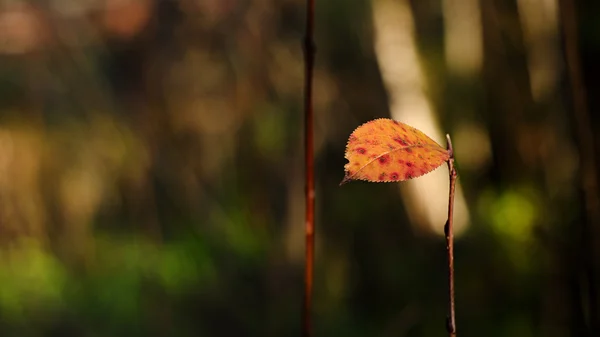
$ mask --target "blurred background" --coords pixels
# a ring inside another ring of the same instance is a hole
[[[303,68],[301,41],[304,31],[304,0],[0,0],[0,336],[299,336],[304,255]],[[540,0],[317,0],[315,98],[317,244],[314,307],[315,336],[444,336],[447,307],[446,258],[442,230],[446,215],[448,174],[445,166],[422,178],[401,184],[350,183],[342,186],[345,143],[355,127],[374,118],[391,117],[417,127],[445,146],[444,133],[452,134],[459,173],[456,222],[456,309],[459,336],[598,336],[600,326],[598,284],[600,274],[598,184],[600,81],[600,1]]]

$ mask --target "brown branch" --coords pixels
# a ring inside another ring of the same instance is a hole
[[[448,150],[450,155],[447,163],[448,163],[450,183],[449,190],[448,218],[444,228],[446,240],[448,260],[448,271],[449,293],[449,316],[447,317],[446,326],[450,337],[456,337],[455,303],[454,272],[454,256],[453,251],[454,247],[453,236],[453,218],[454,202],[455,188],[457,176],[457,172],[454,163],[454,156],[452,144],[450,136],[447,133]]]
[[[305,123],[304,127],[305,133],[305,204],[306,210],[305,219],[305,267],[304,296],[302,316],[303,323],[302,334],[303,337],[308,337],[312,336],[312,322],[311,318],[314,265],[314,203],[315,205],[314,172],[313,109],[312,98],[314,58],[315,58],[314,27],[315,0],[307,0],[306,5],[306,33],[304,41],[305,78],[304,99]]]
[[[598,195],[598,176],[594,145],[595,141],[588,109],[585,86],[581,70],[578,40],[578,34],[575,3],[571,0],[564,0],[559,2],[562,22],[565,57],[571,90],[573,109],[574,125],[579,147],[580,171],[580,186],[583,191],[585,212],[587,219],[582,224],[582,233],[581,240],[583,252],[583,259],[587,284],[587,293],[580,296],[588,299],[588,303],[584,304],[588,309],[590,336],[600,334],[600,312],[598,307],[597,278],[594,265],[594,239],[600,223],[600,199]]]

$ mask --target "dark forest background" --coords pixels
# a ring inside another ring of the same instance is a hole
[[[304,1],[298,0],[0,0],[0,336],[299,336],[304,254],[303,136],[303,67]],[[443,144],[445,132],[453,136],[460,183],[455,254],[458,336],[558,337],[600,335],[600,248],[598,164],[600,144],[600,1],[540,0],[317,0],[316,25],[315,115],[317,240],[314,306],[315,336],[443,336],[447,302],[445,246],[442,231],[447,199],[447,167],[416,181],[398,184],[352,183],[342,186],[345,143],[353,129],[372,118],[391,117],[421,129]],[[564,27],[576,27],[575,33],[564,35]]]

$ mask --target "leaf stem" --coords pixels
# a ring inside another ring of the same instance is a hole
[[[304,126],[305,154],[305,237],[305,266],[304,295],[302,315],[302,337],[308,337],[312,336],[312,321],[311,317],[314,262],[314,215],[315,193],[314,173],[313,108],[312,96],[313,86],[313,72],[315,55],[314,30],[315,0],[306,0],[306,32],[303,43],[304,51],[305,70],[304,93],[304,112],[305,122]]]
[[[454,255],[453,220],[454,200],[456,180],[458,175],[454,163],[454,156],[452,144],[450,136],[447,133],[448,150],[449,154],[448,165],[450,182],[449,191],[448,218],[444,228],[446,240],[446,244],[448,260],[448,271],[449,293],[449,315],[446,322],[446,327],[450,337],[456,337],[455,302],[454,271]]]

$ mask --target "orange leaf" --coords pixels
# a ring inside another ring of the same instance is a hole
[[[340,185],[351,180],[363,180],[373,182],[391,182],[402,181],[418,177],[430,172],[437,168],[449,159],[449,152],[422,132],[406,124],[389,119],[375,119],[360,126],[350,135],[344,157],[350,161],[344,166],[345,176]]]

